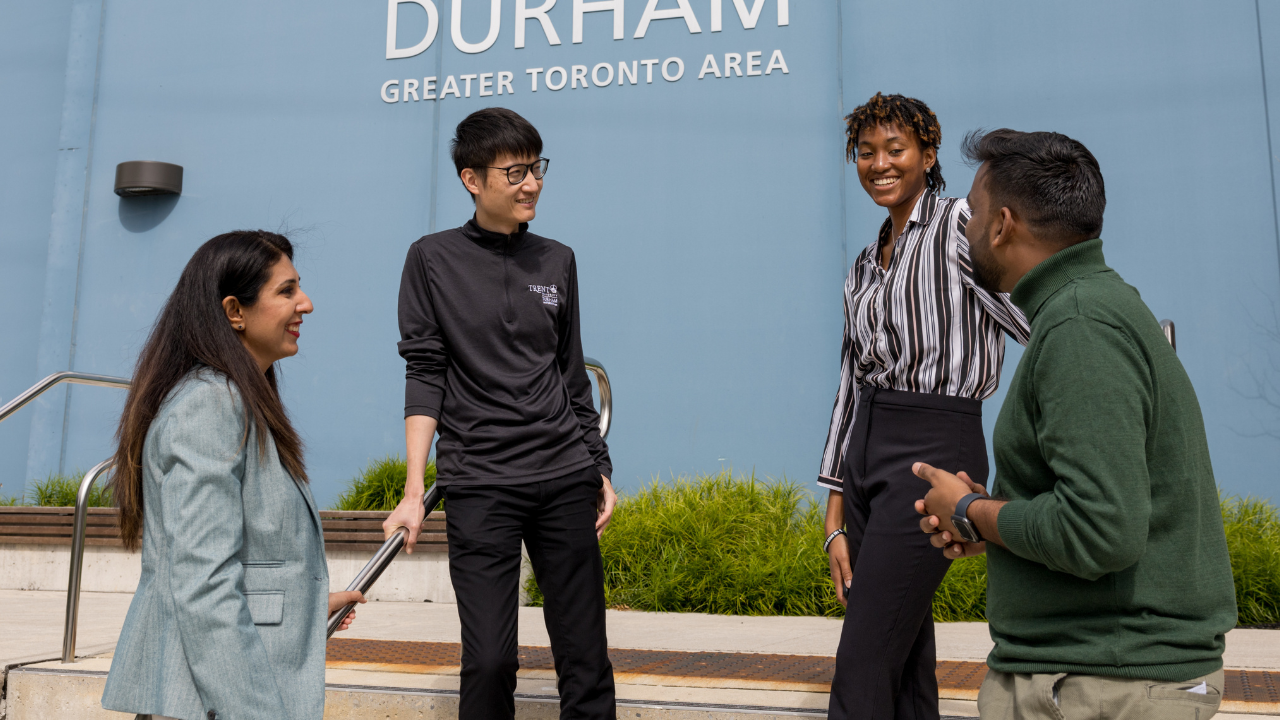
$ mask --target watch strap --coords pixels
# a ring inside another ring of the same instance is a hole
[[[970,493],[960,499],[957,503],[953,514],[963,517],[967,520],[969,520],[967,513],[968,508],[971,503],[976,500],[985,498],[986,496],[980,493]]]

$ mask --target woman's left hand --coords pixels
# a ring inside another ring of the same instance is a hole
[[[328,600],[329,616],[349,603],[363,603],[368,602],[359,591],[341,591],[343,592],[329,593]],[[355,618],[356,614],[354,607],[347,615],[337,629],[337,631],[344,631],[348,629]]]
[[[610,523],[618,498],[612,487],[610,479],[602,475],[603,483],[598,495],[597,502],[598,517],[595,525],[598,541],[602,536],[604,531]]]

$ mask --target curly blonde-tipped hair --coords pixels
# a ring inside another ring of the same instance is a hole
[[[856,157],[859,133],[864,129],[884,125],[892,125],[915,134],[922,150],[932,148],[936,151],[941,142],[941,128],[936,116],[924,102],[898,94],[887,95],[877,92],[867,103],[858,107],[845,118],[847,138],[846,159],[850,162]],[[940,168],[940,162],[936,162],[927,172],[926,179],[928,190],[941,193],[946,187]]]

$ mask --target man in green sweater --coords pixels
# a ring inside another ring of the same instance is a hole
[[[1105,264],[1100,236],[1106,197],[1097,160],[1082,144],[1060,134],[1001,130],[965,138],[964,155],[980,167],[968,197],[973,216],[966,229],[977,283],[992,291],[1008,292],[1031,321],[1031,335],[1000,412],[993,435],[996,472],[992,498],[960,475],[918,463],[914,470],[933,487],[917,505],[923,528],[950,559],[988,553],[988,619],[995,644],[977,704],[984,720],[1105,718],[1204,719],[1214,715],[1222,697],[1224,635],[1237,622],[1233,581],[1202,417],[1191,381],[1138,292]]]

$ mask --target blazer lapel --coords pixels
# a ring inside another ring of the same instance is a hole
[[[310,515],[317,531],[323,537],[323,529],[322,522],[312,496],[308,487],[301,482],[294,479],[295,485],[303,497],[310,511]]]

